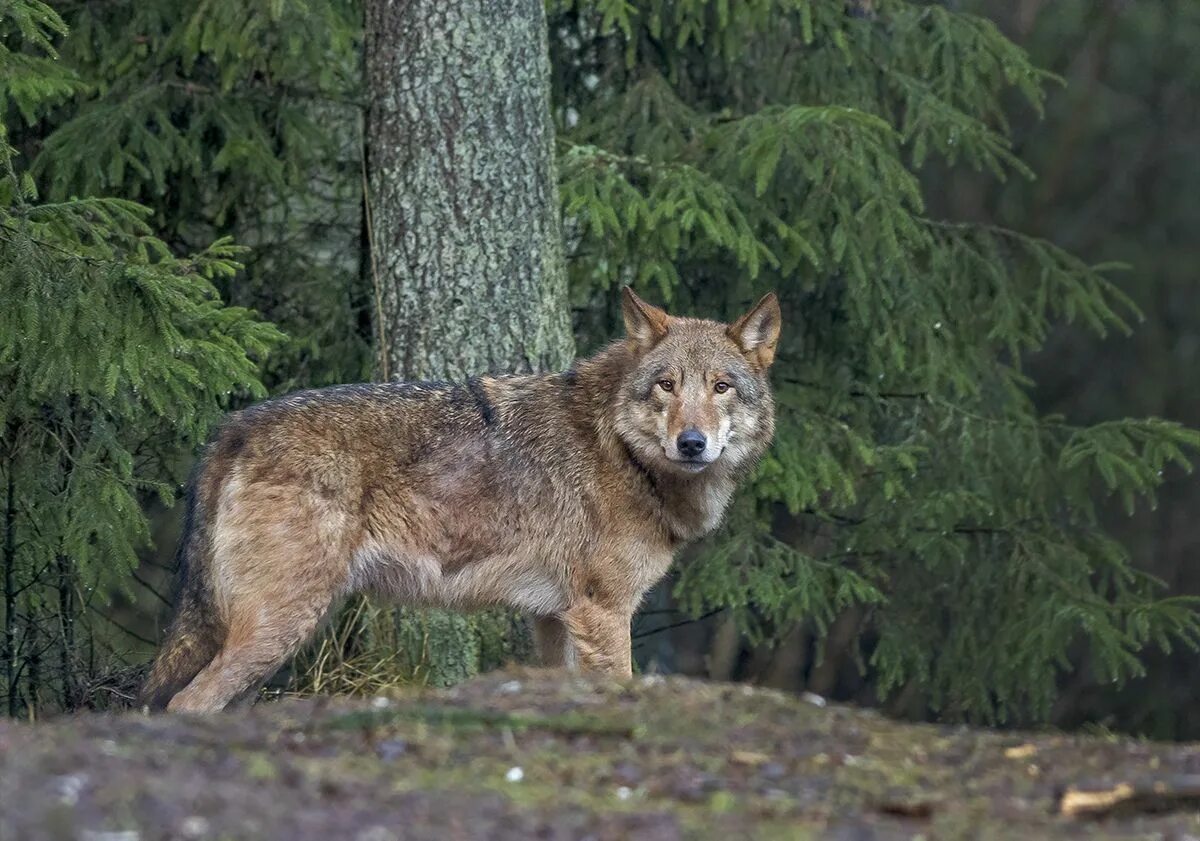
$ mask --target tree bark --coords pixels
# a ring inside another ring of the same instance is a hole
[[[368,202],[378,304],[376,335],[384,350],[384,377],[399,379],[457,379],[483,372],[526,372],[561,368],[573,357],[550,109],[548,40],[543,0],[367,0],[365,68],[369,107],[367,124]]]
[[[567,284],[554,153],[547,27],[543,0],[366,0],[365,70],[368,105],[366,136],[366,211],[380,373],[383,379],[458,380],[478,373],[533,372],[566,368],[574,354],[567,299]],[[425,653],[417,671],[431,684],[447,683],[516,655],[526,648],[528,632],[505,615],[474,617],[406,611],[371,622],[359,642],[369,651],[388,648],[390,640],[423,639]]]

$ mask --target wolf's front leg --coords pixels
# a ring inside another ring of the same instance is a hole
[[[572,607],[561,616],[567,635],[567,663],[585,671],[597,672],[620,677],[632,676],[630,627],[632,616],[628,611],[608,609],[588,600]]]

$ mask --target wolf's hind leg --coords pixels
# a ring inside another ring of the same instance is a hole
[[[259,485],[236,489],[226,502],[215,528],[213,565],[214,589],[228,628],[222,647],[209,664],[167,704],[170,711],[206,712],[219,710],[269,677],[310,638],[345,589],[349,573],[347,522],[341,513],[306,494],[304,488]]]
[[[224,645],[213,661],[198,674],[189,685],[171,700],[167,709],[174,712],[211,712],[221,710],[229,703],[251,691],[284,664],[314,632],[332,604],[330,598],[266,606],[259,616],[243,611],[231,621],[229,633]]]
[[[568,664],[586,671],[597,672],[618,677],[630,677],[632,673],[630,625],[632,617],[628,612],[609,609],[591,602],[583,602],[568,609],[562,616],[562,622],[566,629],[569,641],[567,652]]]

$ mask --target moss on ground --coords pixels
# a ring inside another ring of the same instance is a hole
[[[903,724],[854,708],[819,707],[782,693],[680,679],[640,678],[625,684],[526,670],[495,673],[449,689],[419,691],[374,701],[319,698],[270,704],[208,718],[83,715],[34,725],[0,721],[0,839],[123,841],[158,839],[258,839],[631,838],[896,839],[1200,838],[1196,801],[1170,794],[1200,774],[1200,747],[1050,734],[1027,734]],[[1110,816],[1062,815],[1064,792],[1096,788],[1101,804],[1117,783],[1133,781],[1156,799],[1129,798]]]

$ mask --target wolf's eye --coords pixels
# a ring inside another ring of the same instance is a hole
[[[714,391],[719,394],[723,394],[729,390],[730,386],[729,384],[723,381],[718,381],[714,386]]]
[[[668,392],[672,392],[674,388],[674,384],[672,380],[668,379],[663,379],[658,381],[658,385],[663,391]]]

